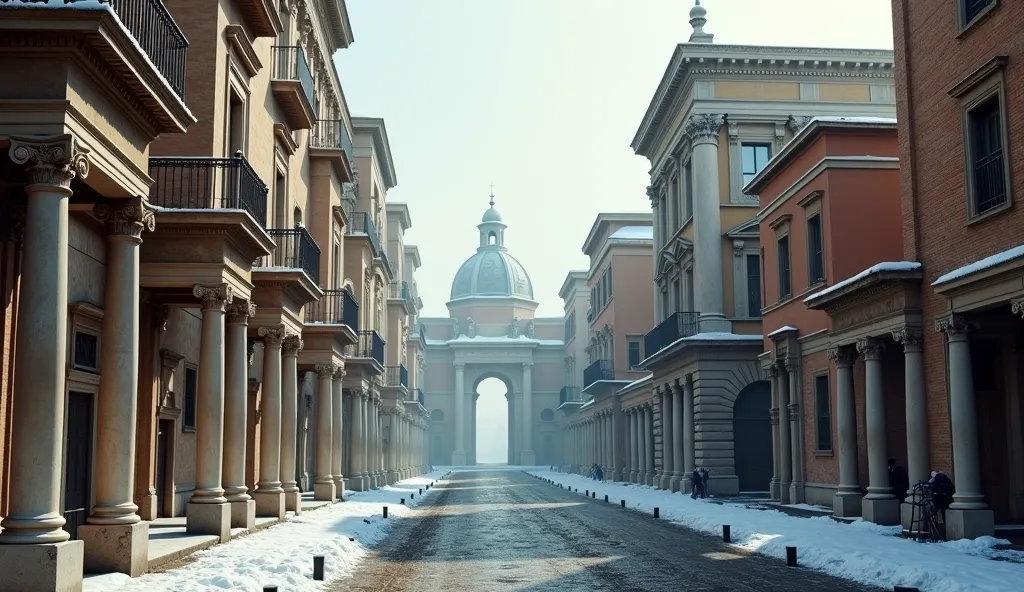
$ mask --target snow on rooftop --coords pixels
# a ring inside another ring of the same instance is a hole
[[[624,240],[653,240],[653,226],[623,226],[609,236],[609,240],[613,239]]]
[[[832,123],[867,124],[881,124],[896,125],[898,121],[894,118],[872,117],[868,116],[862,117],[827,116],[820,116],[812,118],[811,122]]]
[[[984,270],[1019,258],[1024,257],[1024,245],[1022,245],[985,258],[974,263],[963,266],[941,276],[932,283],[932,286],[936,286],[953,281]]]
[[[759,342],[763,342],[763,335],[738,334],[725,332],[706,332],[680,338],[650,355],[640,363],[641,366],[645,365],[648,360],[661,352],[678,344],[688,342],[715,341]]]
[[[548,346],[561,346],[565,344],[560,340],[551,340],[528,338],[522,335],[516,338],[505,336],[491,337],[477,336],[471,338],[464,334],[460,334],[456,339],[426,339],[426,345],[442,345],[457,344],[461,345],[472,344],[521,345],[534,344]]]
[[[626,385],[620,389],[615,392],[617,393],[621,393],[625,391],[633,389],[640,386],[653,380],[653,374],[649,374],[645,376]]]
[[[773,331],[767,335],[768,339],[774,337],[785,332],[794,331],[798,331],[798,329],[794,327],[787,325]]]
[[[846,287],[860,280],[875,274],[885,272],[898,272],[915,271],[921,269],[921,263],[917,262],[899,261],[901,262],[883,262],[870,267],[851,277],[810,295],[803,300],[805,304]]]

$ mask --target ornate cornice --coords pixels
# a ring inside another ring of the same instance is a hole
[[[226,284],[222,284],[214,286],[204,286],[196,283],[193,287],[193,296],[202,300],[202,310],[219,310],[223,312],[227,304],[230,304],[233,300],[233,291],[232,287]]]
[[[31,184],[47,186],[68,190],[71,182],[76,176],[83,179],[89,175],[90,165],[88,158],[89,150],[78,145],[74,136],[67,134],[47,137],[10,136],[9,156],[13,163],[21,165],[28,165],[27,170]]]

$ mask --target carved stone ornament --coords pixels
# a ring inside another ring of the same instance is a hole
[[[255,359],[255,340],[247,340],[247,366],[251,367],[254,363]]]
[[[733,239],[733,251],[734,257],[742,258],[744,254],[745,241],[738,239]]]
[[[946,333],[950,339],[966,338],[967,334],[976,328],[974,322],[958,314],[950,314],[935,321],[935,330]]]
[[[475,322],[471,317],[467,317],[467,335],[470,339],[476,337],[476,326]]]
[[[787,372],[792,373],[798,371],[799,367],[799,360],[792,358],[790,358],[783,361],[782,363]]]
[[[453,322],[451,338],[456,340],[460,335],[460,330],[459,323],[458,319],[454,319]]]
[[[657,207],[657,203],[659,199],[658,194],[656,190],[651,184],[646,187],[646,194],[651,202],[652,207]]]
[[[788,405],[789,415],[791,421],[798,421],[800,418],[800,403],[792,403]]]
[[[334,374],[338,368],[335,364],[331,363],[324,364],[315,364],[314,370],[320,379],[328,378],[332,378]]]
[[[719,129],[724,122],[723,116],[716,114],[694,114],[686,121],[685,128],[685,132],[693,144],[706,143],[717,145]]]
[[[255,317],[256,305],[253,301],[240,300],[236,300],[226,306],[226,313],[227,317],[226,322],[229,324],[247,324],[250,317]]]
[[[866,338],[858,341],[856,345],[857,351],[865,357],[865,360],[880,360],[885,348],[884,344],[879,340],[872,338]]]
[[[337,381],[337,380],[341,380],[345,377],[347,373],[345,367],[342,365],[337,365],[335,370],[333,374],[333,379]]]
[[[259,336],[263,338],[264,343],[264,347],[281,348],[284,340],[288,337],[285,326],[267,327],[269,326],[260,326],[257,331]]]
[[[809,116],[795,116],[791,115],[787,122],[787,126],[793,134],[797,134],[805,127],[809,124],[812,118]]]
[[[203,286],[199,284],[195,284],[193,288],[193,296],[203,301],[202,310],[219,310],[223,312],[227,304],[230,304],[233,300],[233,289],[228,284],[222,284],[215,286]]]
[[[302,339],[297,335],[290,335],[282,340],[282,352],[284,356],[297,356],[299,352],[303,349],[304,343]]]
[[[93,211],[94,215],[106,224],[108,234],[114,236],[127,236],[139,239],[144,229],[152,232],[155,228],[155,216],[147,200],[139,197],[125,200],[109,200],[95,205]]]
[[[519,319],[514,316],[510,324],[510,338],[518,338],[520,335]]]
[[[771,425],[779,425],[780,411],[778,407],[770,409],[770,421]]]
[[[920,327],[909,325],[904,325],[901,329],[892,332],[892,336],[895,341],[902,344],[906,350],[913,350],[921,348],[923,343],[923,331]]]
[[[1018,315],[1024,316],[1024,298],[1011,301],[1011,309],[1013,314]]]
[[[16,164],[28,164],[27,171],[32,185],[46,185],[68,189],[71,182],[76,176],[83,179],[89,175],[90,165],[88,158],[89,150],[78,145],[74,137],[68,133],[56,136],[46,137],[10,136],[9,157]]]
[[[767,380],[771,380],[775,378],[779,375],[779,369],[776,363],[764,368],[764,374]]]
[[[533,319],[530,319],[527,323],[525,334],[527,338],[533,339],[535,336],[535,324]]]
[[[850,347],[832,347],[826,350],[826,355],[828,359],[834,361],[838,367],[848,367],[852,366],[855,360],[856,356]]]
[[[738,123],[732,122],[728,122],[728,137],[730,145],[739,145],[739,134]]]

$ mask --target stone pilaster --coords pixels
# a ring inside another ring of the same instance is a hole
[[[298,379],[297,360],[304,343],[298,336],[287,336],[282,342],[281,407],[280,469],[279,474],[284,495],[285,511],[292,511],[297,515],[301,513],[301,495],[297,482],[297,472],[296,468],[297,456],[298,426]]]
[[[791,503],[790,492],[793,479],[792,466],[792,450],[791,427],[788,411],[790,400],[790,394],[788,374],[788,369],[783,362],[776,380],[776,390],[778,394],[777,407],[777,415],[779,419],[779,446],[778,450],[780,478],[779,487],[780,501],[785,504]]]
[[[771,397],[770,420],[772,432],[773,460],[773,476],[770,485],[770,498],[774,500],[780,500],[781,467],[780,458],[781,452],[779,426],[780,421],[778,403],[780,397],[778,380],[779,374],[779,367],[774,363],[766,369],[766,375],[771,384]]]
[[[257,334],[263,338],[263,375],[261,401],[260,432],[260,449],[259,478],[255,494],[256,512],[261,517],[283,518],[285,510],[284,490],[281,483],[282,433],[282,389],[283,341],[288,337],[284,326],[260,326]]]
[[[789,381],[789,394],[788,415],[791,426],[790,430],[791,444],[790,449],[791,455],[792,481],[790,485],[790,503],[804,503],[804,479],[803,432],[801,406],[802,397],[800,368],[796,359],[792,358],[786,361]]]
[[[661,401],[662,460],[662,471],[659,485],[661,489],[672,491],[671,483],[673,475],[675,441],[672,432],[673,398],[674,385],[668,383],[660,393]]]
[[[332,427],[333,419],[333,375],[337,369],[333,363],[316,364],[315,369],[318,378],[317,389],[317,412],[316,465],[316,477],[314,485],[314,500],[335,502],[336,496],[336,488],[331,470],[332,464],[333,431]]]
[[[533,366],[533,362],[524,362],[522,366],[523,402],[523,447],[520,463],[525,466],[532,466],[536,465],[536,455],[534,450],[533,435],[533,429],[535,421],[533,409],[532,372]]]
[[[465,363],[455,363],[455,394],[454,399],[455,444],[452,456],[452,467],[466,466],[465,431],[465,392],[464,394],[465,382],[464,371],[465,367]]]

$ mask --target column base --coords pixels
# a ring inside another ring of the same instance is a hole
[[[286,506],[285,501],[285,494],[281,492],[261,492],[257,489],[252,495],[254,502],[254,516],[282,519],[285,517]]]
[[[731,323],[722,313],[709,313],[707,314],[701,314],[699,320],[699,331],[702,333],[732,333],[732,328]]]
[[[666,491],[670,491],[671,483],[671,474],[667,473],[662,473],[658,478],[656,482],[658,488]]]
[[[350,476],[347,482],[349,487],[354,491],[365,491],[368,489],[367,484],[367,477],[364,475],[358,475],[354,476]]]
[[[299,515],[302,513],[301,502],[301,492],[297,491],[291,492],[286,491],[283,495],[284,501],[285,511],[289,511],[294,512],[295,515]]]
[[[231,518],[230,523],[232,528],[236,528],[255,529],[256,503],[253,499],[246,500],[230,502],[231,514]]]
[[[861,505],[863,519],[870,522],[881,525],[896,525],[900,523],[900,501],[894,497],[877,499],[873,498],[869,498],[865,496],[862,500]]]
[[[835,517],[848,518],[857,517],[861,516],[862,506],[862,494],[858,491],[853,491],[849,492],[839,492],[834,495],[833,504],[833,509]]]
[[[28,590],[63,592],[79,592],[83,589],[84,543],[80,540],[59,543],[22,545],[0,545],[0,572],[3,576],[0,580],[0,592],[22,592]]]
[[[793,482],[790,486],[790,504],[804,503],[805,499],[805,486],[803,482]]]
[[[335,485],[332,480],[331,482],[321,483],[314,483],[314,500],[319,501],[327,501],[332,502],[336,501],[336,492]]]
[[[210,504],[189,502],[186,506],[186,533],[193,534],[213,535],[218,537],[221,543],[229,541],[231,537],[231,511],[229,503]]]
[[[682,475],[678,474],[673,474],[670,478],[669,487],[669,491],[674,492],[680,492],[682,488]]]
[[[521,452],[521,465],[531,467],[536,465],[536,455],[534,451],[530,450],[525,451]]]
[[[143,521],[154,521],[159,515],[159,501],[158,496],[154,493],[153,493],[140,497],[138,504],[139,508],[137,513]]]
[[[973,539],[983,536],[994,536],[994,514],[992,510],[984,509],[946,509],[945,514],[946,540]]]
[[[913,534],[912,531],[912,513],[919,513],[915,509],[913,503],[906,502],[901,504],[900,509],[901,527],[904,532]],[[915,518],[918,516],[913,516]]]
[[[773,500],[780,500],[780,483],[778,479],[773,479],[770,483],[770,498]]]
[[[637,471],[635,469],[630,471],[629,475],[628,482],[633,483],[638,483],[637,475],[638,475]]]
[[[123,525],[100,525],[86,524],[79,527],[78,536],[85,546],[84,569],[85,573],[106,573],[117,572],[136,577],[148,571],[148,547],[149,523],[141,521],[135,524]]]
[[[466,453],[463,451],[456,451],[452,453],[452,459],[451,463],[453,467],[461,467],[466,466]]]
[[[345,479],[342,477],[335,476],[334,478],[336,498],[340,501],[344,501]]]

